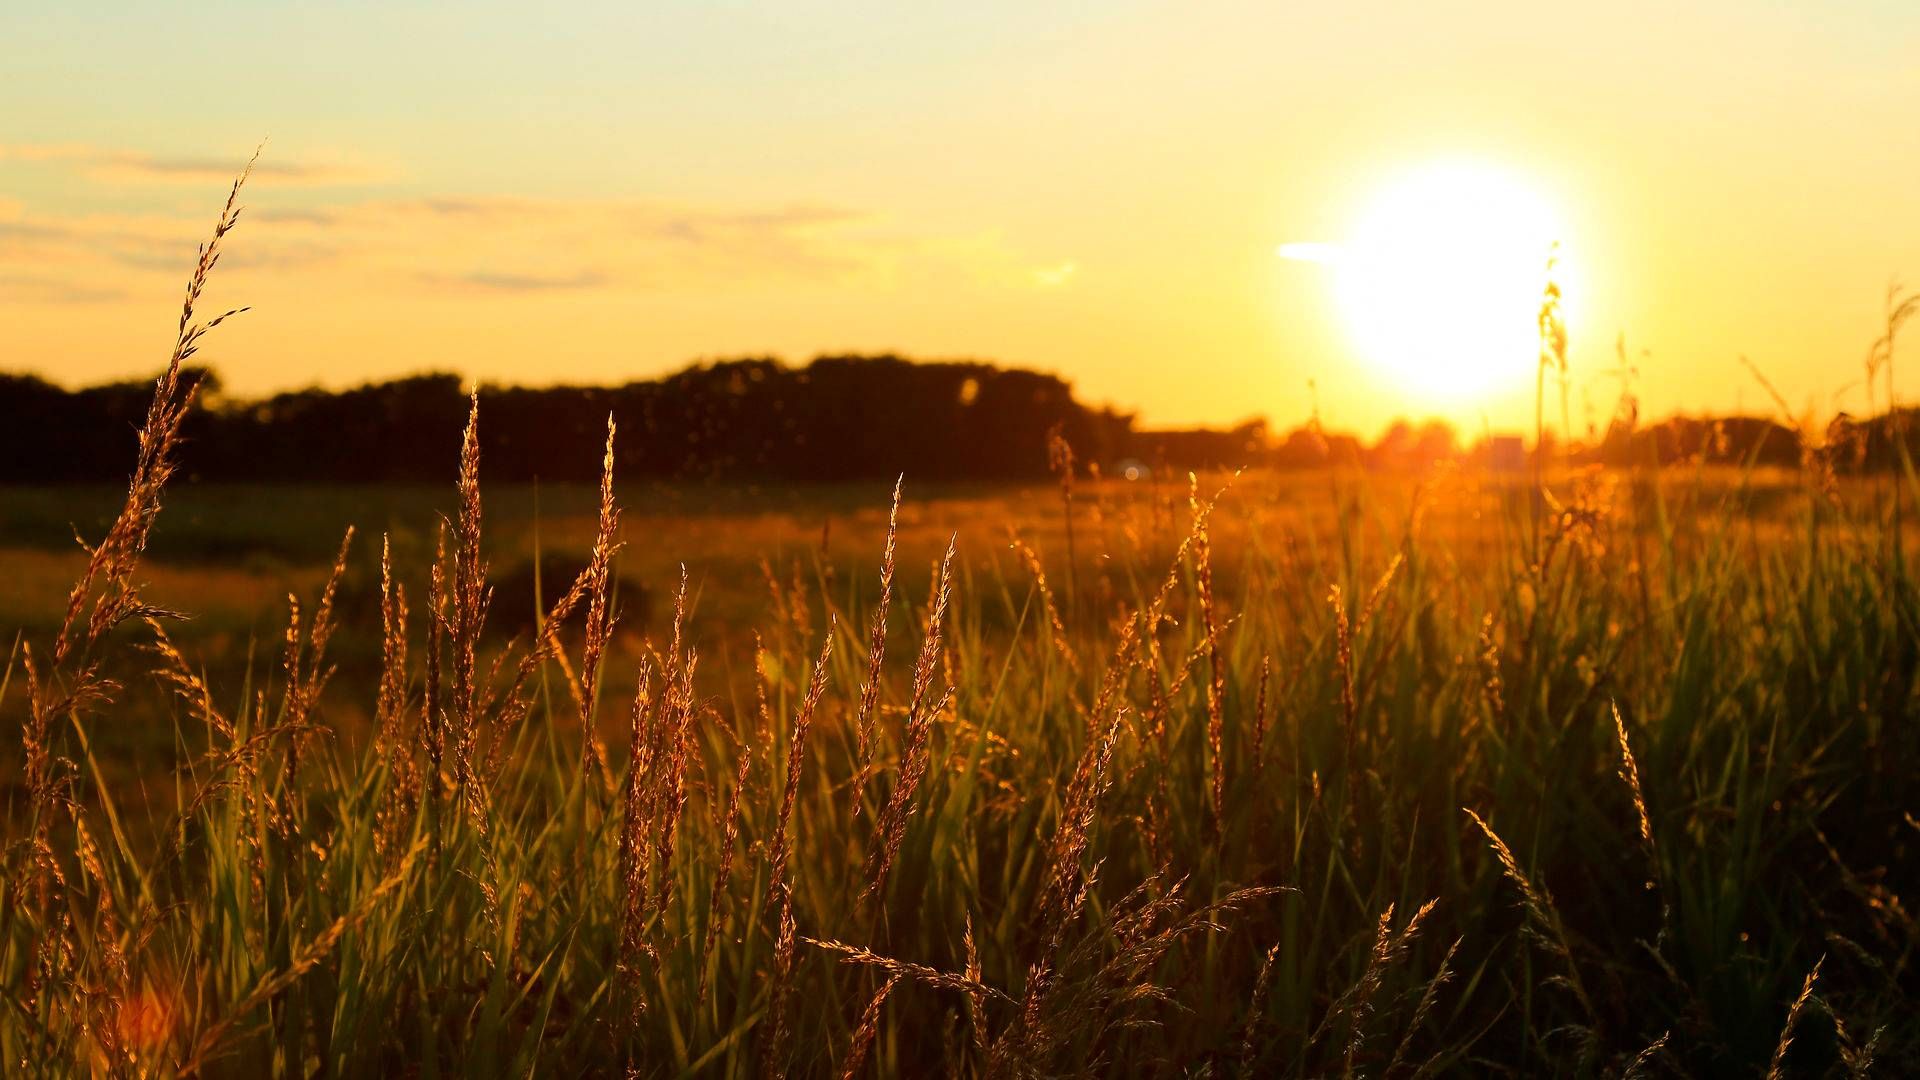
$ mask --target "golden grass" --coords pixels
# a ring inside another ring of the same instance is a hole
[[[231,686],[206,664],[206,637],[148,595],[193,581],[143,569],[192,391],[178,375],[208,329],[192,311],[238,214],[238,183],[191,277],[177,342],[143,427],[127,500],[8,658],[0,702],[21,716],[20,789],[8,805],[0,893],[0,1050],[14,1072],[98,1074],[1158,1075],[1781,1074],[1806,1062],[1856,1073],[1920,1047],[1910,990],[1920,928],[1908,914],[1920,638],[1897,501],[1833,494],[1823,475],[1795,481],[1766,516],[1746,512],[1756,480],[1547,473],[1534,486],[1449,473],[1408,488],[1351,474],[1147,486],[1078,482],[1070,446],[1053,442],[1059,489],[974,496],[853,512],[833,540],[796,519],[789,551],[717,514],[674,535],[714,538],[701,574],[660,553],[656,519],[621,515],[610,417],[599,483],[575,523],[585,567],[556,597],[495,597],[490,562],[523,541],[482,498],[482,395],[473,395],[443,527],[381,531],[376,576],[359,582],[351,527],[330,564],[306,575]],[[114,780],[95,748],[141,729],[172,740],[138,785]],[[631,562],[676,588],[657,626],[617,589]],[[602,741],[599,700],[632,678],[623,749]],[[707,606],[762,616],[747,676],[741,627],[702,631]],[[127,795],[151,777],[175,788],[129,830]],[[489,614],[531,601],[532,634],[503,641]],[[1542,368],[1564,373],[1564,338],[1548,294]],[[342,697],[371,703],[353,735]],[[158,697],[136,712],[138,678]],[[911,658],[889,644],[917,630]]]

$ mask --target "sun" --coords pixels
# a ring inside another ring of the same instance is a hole
[[[1522,177],[1485,162],[1445,160],[1420,167],[1399,176],[1372,196],[1344,244],[1283,246],[1281,255],[1329,264],[1333,272],[1337,307],[1358,352],[1397,388],[1456,403],[1530,383],[1539,357],[1538,317],[1551,259],[1554,279],[1565,289],[1570,268],[1564,224],[1549,201]]]

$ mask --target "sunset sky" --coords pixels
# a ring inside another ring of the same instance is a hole
[[[1716,0],[1691,4],[1065,4],[389,3],[8,4],[0,12],[0,305],[8,346],[0,365],[73,384],[151,374],[166,356],[181,283],[233,174],[263,136],[267,142],[210,304],[255,308],[212,339],[205,357],[240,395],[440,369],[498,382],[627,381],[719,356],[857,351],[983,358],[1053,370],[1152,424],[1223,423],[1259,415],[1287,428],[1319,408],[1330,424],[1369,432],[1400,413],[1512,429],[1531,423],[1533,380],[1524,360],[1489,381],[1431,368],[1415,379],[1367,351],[1399,310],[1424,319],[1436,305],[1377,297],[1358,313],[1329,262],[1275,256],[1280,245],[1347,245],[1401,179],[1439,162],[1471,162],[1548,209],[1566,260],[1575,417],[1612,412],[1618,334],[1636,362],[1643,414],[1769,407],[1739,357],[1764,370],[1796,410],[1864,409],[1859,373],[1891,281],[1920,281],[1920,4],[1889,0],[1790,5]],[[1408,272],[1395,288],[1473,278],[1472,230]],[[1900,392],[1920,397],[1920,347],[1907,345]]]

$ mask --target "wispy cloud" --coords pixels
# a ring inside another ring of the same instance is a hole
[[[249,216],[253,221],[267,223],[288,223],[302,225],[330,225],[339,221],[339,214],[332,210],[313,208],[278,208],[271,207],[250,212]]]
[[[79,304],[111,303],[126,300],[130,295],[123,289],[90,285],[50,277],[12,273],[0,273],[0,289],[16,300],[32,303]]]
[[[157,155],[137,150],[72,143],[0,143],[0,162],[48,164],[69,168],[93,180],[129,183],[220,185],[231,181],[245,161],[238,158]],[[263,159],[255,164],[254,175],[284,185],[315,187],[364,185],[386,178],[377,170],[341,163]]]
[[[71,238],[75,231],[65,226],[19,220],[0,220],[0,238],[18,242],[58,241]]]
[[[716,206],[655,200],[566,199],[462,195],[346,201],[262,191],[250,225],[227,248],[230,267],[245,269],[257,287],[348,293],[364,290],[382,298],[455,300],[462,295],[528,299],[615,290],[631,293],[732,296],[793,288],[891,290],[914,285],[943,288],[965,281],[1007,290],[1063,287],[1079,270],[1071,261],[1044,262],[1025,257],[996,234],[945,234],[848,206],[804,202]],[[0,272],[66,282],[75,297],[122,287],[143,294],[186,269],[207,222],[199,214],[105,212],[53,213],[0,204]]]
[[[421,280],[435,286],[461,288],[503,293],[536,293],[587,290],[607,286],[611,280],[607,274],[592,270],[558,275],[478,270],[450,276],[427,274],[421,276]]]
[[[183,250],[181,238],[189,234],[185,229],[160,219],[132,215],[94,216],[90,215],[53,218],[20,216],[0,218],[0,239],[7,242],[0,250],[0,271],[24,267],[40,268],[104,264],[133,269],[177,269],[191,261],[191,246]]]
[[[612,285],[662,286],[724,280],[737,283],[780,278],[840,279],[874,271],[896,255],[872,230],[873,215],[848,207],[797,205],[746,209],[675,204],[663,201],[538,199],[483,196],[442,197],[378,201],[333,210],[316,228],[366,250],[417,263],[415,276],[441,284],[474,276],[447,273],[448,262],[491,268],[473,284],[521,292]],[[405,238],[404,251],[395,250],[395,238]]]
[[[1070,261],[1053,265],[1033,268],[1030,273],[1034,285],[1041,288],[1055,288],[1063,286],[1079,271],[1076,263]]]

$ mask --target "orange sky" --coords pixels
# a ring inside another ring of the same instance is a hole
[[[1835,4],[1426,5],[1114,4],[1078,10],[1056,5],[573,5],[535,18],[524,5],[209,3],[181,12],[88,5],[9,5],[0,23],[0,309],[10,347],[0,365],[77,383],[148,374],[164,359],[180,283],[235,166],[271,136],[211,303],[255,307],[212,339],[205,356],[240,394],[438,369],[509,382],[616,381],[658,374],[700,357],[855,350],[988,358],[1060,371],[1090,399],[1139,410],[1148,423],[1301,422],[1317,402],[1329,424],[1372,431],[1394,415],[1442,414],[1473,428],[1531,425],[1530,371],[1461,397],[1410,387],[1365,352],[1325,266],[1275,258],[1276,245],[1348,239],[1383,187],[1437,159],[1493,164],[1556,208],[1570,264],[1574,412],[1611,412],[1617,334],[1635,355],[1644,413],[1767,406],[1738,357],[1760,365],[1797,410],[1864,409],[1858,372],[1891,279],[1920,275],[1919,7],[1860,0]]]

